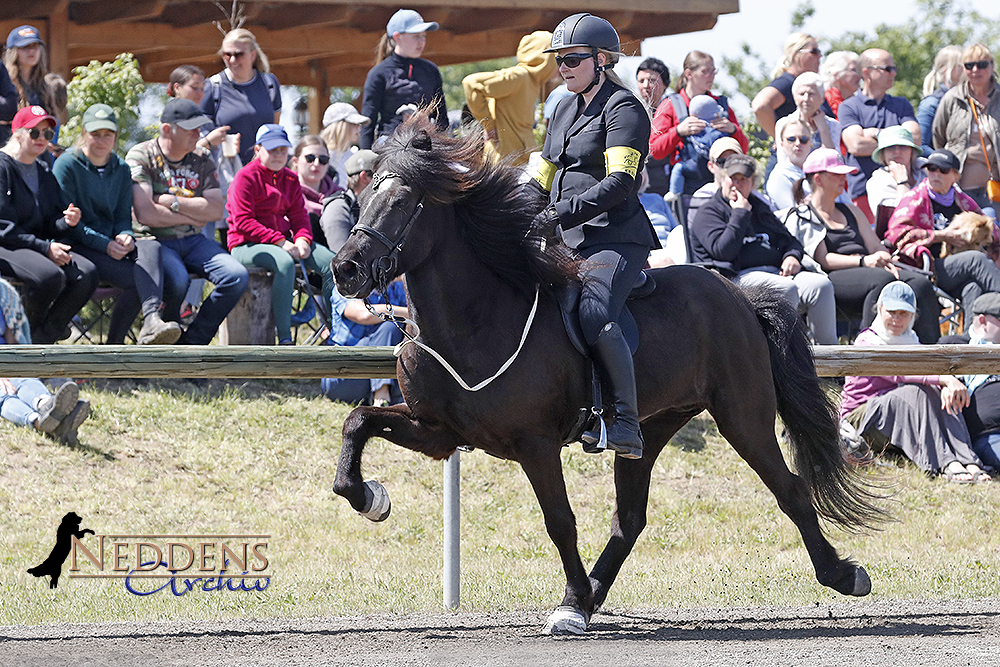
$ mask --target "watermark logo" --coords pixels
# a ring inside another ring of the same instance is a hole
[[[50,577],[49,589],[57,588],[63,565],[66,559],[77,542],[88,534],[95,535],[94,531],[89,529],[79,530],[82,518],[73,512],[69,512],[63,518],[57,530],[57,536],[56,543],[49,555],[42,563],[26,571],[36,577]]]

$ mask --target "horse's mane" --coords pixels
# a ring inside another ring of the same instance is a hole
[[[526,188],[519,180],[524,171],[504,160],[496,164],[485,158],[482,132],[473,132],[456,138],[439,131],[422,109],[410,117],[379,150],[379,167],[398,174],[407,182],[415,185],[424,191],[426,205],[453,205],[462,235],[479,259],[500,278],[518,290],[531,293],[535,285],[562,285],[577,279],[577,258],[564,244],[540,243],[540,236],[532,230],[533,217],[546,205],[533,188]]]

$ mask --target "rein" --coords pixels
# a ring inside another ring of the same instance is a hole
[[[422,211],[424,203],[424,196],[421,196],[412,214],[400,231],[396,239],[392,240],[381,232],[367,225],[357,224],[353,227],[350,233],[360,232],[379,242],[390,251],[386,254],[371,261],[371,275],[380,290],[386,288],[390,280],[390,276],[395,272],[398,256],[403,247],[410,228]],[[392,172],[381,172],[374,176],[371,183],[371,189],[375,192],[383,181],[393,178],[403,179],[399,174]]]

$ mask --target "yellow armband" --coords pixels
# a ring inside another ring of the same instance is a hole
[[[533,178],[534,178],[545,191],[550,191],[555,174],[557,170],[555,165],[543,158],[540,162],[537,170]]]
[[[608,148],[605,152],[606,170],[608,175],[617,172],[625,172],[635,180],[640,164],[641,152],[633,148],[625,146],[616,146]]]

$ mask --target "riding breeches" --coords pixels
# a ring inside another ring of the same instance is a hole
[[[589,346],[594,344],[605,325],[617,319],[648,257],[649,248],[644,245],[624,243],[620,244],[597,246],[580,250],[585,259],[580,268],[582,290],[579,308],[579,314],[582,331]]]

